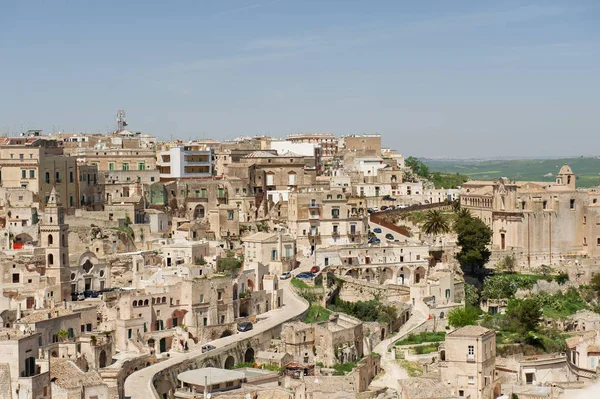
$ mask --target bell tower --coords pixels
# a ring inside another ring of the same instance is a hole
[[[556,178],[556,184],[566,186],[574,190],[576,189],[576,177],[569,165],[566,162],[561,168]]]
[[[57,302],[65,300],[71,301],[70,276],[68,242],[68,226],[64,222],[64,209],[56,192],[55,188],[53,188],[46,206],[44,218],[40,226],[41,244],[45,251],[46,274],[51,281],[49,286],[50,298]]]

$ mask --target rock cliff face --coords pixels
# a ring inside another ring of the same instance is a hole
[[[100,258],[121,252],[128,252],[137,250],[134,240],[134,233],[132,229],[125,227],[120,228],[82,227],[70,227],[69,232],[69,251],[71,255],[83,253],[88,250],[93,252]]]

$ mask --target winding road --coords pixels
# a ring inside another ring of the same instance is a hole
[[[308,308],[308,303],[303,299],[296,295],[291,289],[289,280],[282,280],[279,287],[283,288],[284,306],[270,311],[260,315],[260,321],[255,324],[253,330],[243,333],[239,333],[209,342],[217,348],[205,354],[199,349],[185,353],[171,353],[171,357],[163,361],[142,369],[128,376],[124,385],[125,398],[138,399],[147,399],[158,398],[153,387],[153,377],[158,373],[168,368],[176,365],[188,359],[200,359],[224,352],[238,344],[241,341],[251,338],[299,316]]]

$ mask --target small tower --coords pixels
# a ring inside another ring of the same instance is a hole
[[[53,188],[46,206],[44,218],[40,226],[41,243],[45,251],[46,275],[53,281],[49,288],[51,295],[50,299],[54,299],[55,302],[71,299],[70,276],[68,242],[68,226],[64,222],[64,209],[56,192],[55,188]]]
[[[576,189],[576,177],[569,165],[566,162],[561,168],[556,178],[556,184],[559,185],[566,186],[574,190]]]

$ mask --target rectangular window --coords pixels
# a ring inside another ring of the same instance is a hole
[[[470,376],[469,375],[468,380],[469,385],[473,385],[475,383],[475,379],[474,376]]]
[[[15,272],[12,276],[12,282],[15,283],[19,283],[20,281],[20,274],[16,273]]]
[[[200,297],[200,303],[204,303],[204,294],[201,294]]]
[[[127,171],[129,170],[129,163],[127,162],[123,162],[122,165],[122,170]]]
[[[291,185],[295,185],[296,183],[296,174],[294,173],[290,173],[288,176],[288,184]]]
[[[22,179],[26,179],[27,177],[27,171],[23,169],[22,171],[21,169],[21,177]]]
[[[59,183],[60,183],[61,179],[60,181],[60,172],[58,171],[57,170],[55,174],[56,182]]]
[[[35,169],[34,171],[33,169],[29,171],[29,177],[30,179],[34,179],[35,177]]]
[[[19,159],[24,159],[24,154],[19,154]]]
[[[145,170],[145,163],[143,162],[138,162],[137,166],[138,170]]]
[[[234,212],[233,210],[229,210],[228,213],[228,220],[234,220]]]
[[[329,265],[329,258],[324,258],[324,265],[327,266]]]
[[[71,195],[69,198],[69,203],[72,208],[74,205],[74,197]]]
[[[150,179],[151,182],[154,182],[155,180],[154,176],[153,178],[152,176]]]
[[[202,188],[201,191],[201,197],[203,198],[207,198],[207,190],[204,188]]]
[[[267,185],[270,186],[274,185],[274,175],[272,174],[267,174],[266,179],[267,177]]]
[[[575,209],[575,199],[570,199],[570,208],[571,210]]]
[[[335,208],[333,209],[332,210],[332,218],[339,218],[340,214],[340,212],[339,208]]]
[[[128,329],[128,339],[131,339],[132,337],[132,329]]]
[[[75,172],[71,171],[69,173],[69,182],[72,183],[74,182],[74,173]]]
[[[110,162],[109,161],[108,166],[109,171],[114,171],[115,169],[115,164],[114,162]]]
[[[271,255],[271,260],[273,261],[277,260],[277,250],[272,250]]]
[[[223,292],[222,291],[218,291],[218,300],[222,300],[222,296]]]

